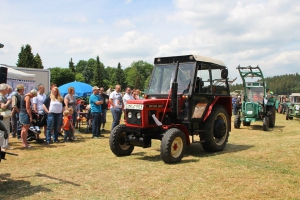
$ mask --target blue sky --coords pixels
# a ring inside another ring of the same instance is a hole
[[[236,66],[260,65],[266,77],[290,73],[300,72],[300,1],[294,0],[243,0],[239,1],[233,0],[129,0],[54,0],[50,1],[40,0],[19,1],[15,0],[0,0],[1,13],[0,24],[0,42],[6,46],[0,50],[0,64],[15,65],[22,45],[30,44],[34,54],[39,53],[43,61],[45,68],[58,67],[68,67],[68,63],[71,57],[75,64],[80,60],[86,60],[99,56],[102,63],[106,66],[116,67],[119,61],[125,69],[134,61],[143,60],[153,64],[154,57],[191,54],[203,55],[221,60],[228,66],[231,77],[239,77]]]

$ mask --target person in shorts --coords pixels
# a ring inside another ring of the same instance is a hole
[[[26,94],[21,98],[20,109],[19,120],[22,127],[21,134],[22,144],[24,148],[30,148],[32,147],[28,145],[27,140],[28,130],[31,124],[33,119],[32,115],[31,106],[31,100],[32,98],[37,96],[37,91],[35,90],[31,90],[30,92]]]

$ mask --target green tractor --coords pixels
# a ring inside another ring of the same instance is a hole
[[[300,93],[292,93],[290,96],[291,101],[289,106],[286,107],[286,120],[293,119],[294,117],[299,118],[300,118]]]
[[[235,117],[234,122],[234,127],[240,129],[241,123],[245,126],[250,126],[252,122],[259,121],[263,121],[263,130],[268,132],[269,127],[275,127],[275,119],[276,115],[275,102],[276,100],[272,94],[266,94],[266,83],[262,72],[259,66],[255,67],[247,66],[249,67],[242,67],[238,66],[237,69],[238,69],[243,82],[243,94],[244,94],[240,111],[238,113]],[[253,79],[254,78],[258,79],[254,82],[246,82],[249,78]]]

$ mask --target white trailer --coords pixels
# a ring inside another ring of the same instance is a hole
[[[50,89],[50,70],[48,69],[44,69],[30,68],[14,67],[14,69],[30,74],[35,74],[36,87],[40,84],[44,85],[45,89],[45,94],[49,93]]]

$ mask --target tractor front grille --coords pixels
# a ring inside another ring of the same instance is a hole
[[[126,123],[131,124],[141,125],[142,117],[143,117],[141,111],[139,110],[135,110],[127,109],[125,115],[126,113]],[[130,112],[132,113],[132,117],[130,118],[128,117],[128,113]],[[138,112],[141,116],[140,119],[137,118],[137,114]]]

